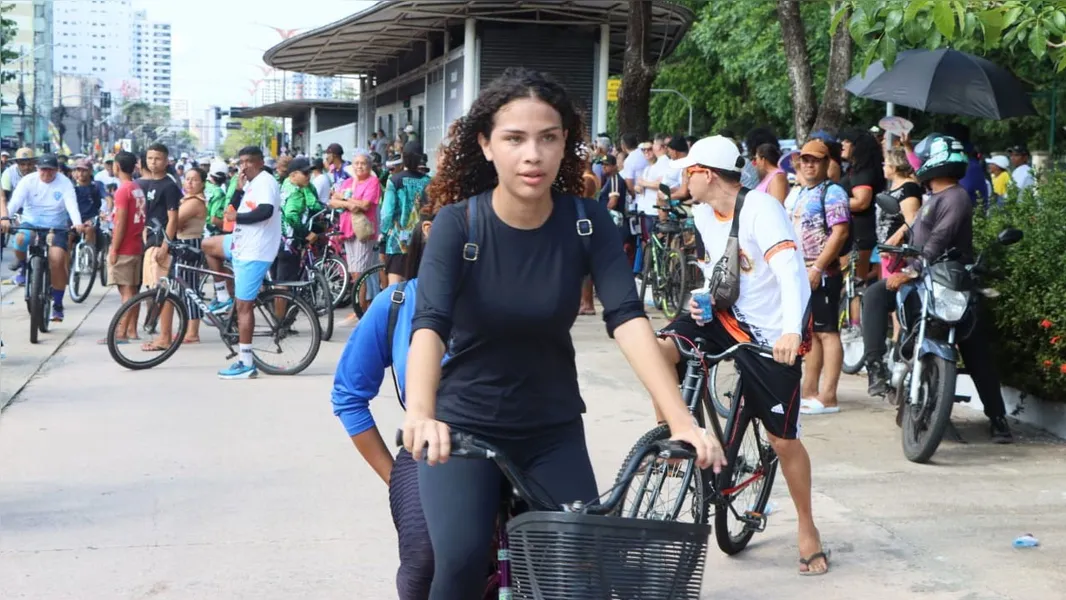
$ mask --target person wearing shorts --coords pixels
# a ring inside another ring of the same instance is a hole
[[[746,191],[742,205],[737,201],[742,191],[740,180],[745,163],[735,143],[726,137],[716,136],[695,142],[687,156],[671,162],[672,168],[684,170],[693,202],[692,214],[697,230],[701,232],[709,261],[705,274],[710,277],[716,264],[724,257],[734,218],[738,223],[737,239],[738,295],[731,307],[715,308],[712,314],[704,314],[696,303],[690,300],[689,311],[661,331],[660,349],[668,361],[682,369],[683,363],[676,344],[705,340],[704,351],[720,352],[742,341],[773,348],[771,357],[746,348],[735,354],[745,400],[764,425],[769,442],[777,454],[796,510],[801,575],[820,575],[829,571],[829,561],[813,518],[811,503],[811,461],[799,437],[800,389],[800,360],[809,317],[806,310],[811,296],[811,287],[795,232],[780,201],[765,192]]]
[[[142,282],[143,234],[146,218],[146,197],[142,189],[133,179],[133,173],[137,160],[133,153],[118,152],[114,160],[114,171],[120,183],[114,194],[114,207],[112,241],[106,261],[109,284],[118,288],[122,305],[138,292]],[[124,343],[137,338],[138,309],[136,307],[125,316],[125,322],[118,326],[115,337],[117,343]],[[106,344],[108,340],[104,339],[98,343]]]
[[[264,167],[264,159],[261,149],[249,145],[238,152],[242,180],[248,184],[236,192],[234,200],[238,207],[236,211],[227,211],[224,219],[235,223],[234,233],[223,238],[223,249],[233,264],[235,308],[237,313],[239,336],[239,360],[228,368],[218,372],[221,379],[246,379],[258,377],[252,352],[252,336],[255,322],[254,303],[264,279],[276,257],[281,243],[281,226],[280,187],[277,181]]]
[[[837,389],[842,369],[843,351],[839,331],[839,304],[843,281],[839,257],[849,235],[850,223],[849,197],[844,189],[827,178],[830,161],[829,147],[820,140],[812,140],[803,146],[800,152],[798,168],[805,182],[792,209],[791,215],[796,238],[801,241],[807,269],[806,273],[811,293],[810,310],[813,322],[813,337],[810,351],[805,357],[803,386],[801,391],[802,411],[806,414],[826,414],[838,412]]]

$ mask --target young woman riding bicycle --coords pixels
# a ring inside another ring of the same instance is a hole
[[[467,115],[451,126],[441,168],[427,192],[441,207],[423,260],[406,375],[407,410],[403,443],[419,462],[419,489],[435,556],[431,600],[468,600],[482,593],[504,477],[492,461],[450,459],[450,428],[473,434],[501,449],[557,504],[593,500],[599,495],[586,446],[571,329],[578,314],[582,281],[590,272],[602,303],[605,325],[664,414],[674,437],[694,445],[702,468],[722,463],[721,448],[696,428],[644,313],[618,234],[605,206],[581,199],[583,165],[577,150],[585,137],[585,126],[565,89],[544,75],[524,69],[510,69],[480,93]],[[446,351],[451,358],[441,366]]]

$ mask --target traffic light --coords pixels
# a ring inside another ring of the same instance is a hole
[[[111,107],[111,94],[108,92],[100,92],[100,108],[108,111]]]
[[[214,117],[216,121],[217,121],[221,120],[222,112],[220,107],[215,107],[214,110]]]

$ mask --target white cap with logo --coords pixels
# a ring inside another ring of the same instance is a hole
[[[692,166],[699,165],[710,167],[724,171],[742,172],[745,162],[733,140],[722,136],[711,136],[700,140],[693,144],[686,156],[677,160],[670,161],[670,167],[674,169],[686,169]]]

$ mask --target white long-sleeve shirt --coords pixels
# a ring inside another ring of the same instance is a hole
[[[74,186],[68,178],[61,173],[57,173],[51,183],[43,183],[38,172],[34,172],[22,178],[15,188],[7,207],[10,216],[22,209],[22,224],[46,228],[64,228],[74,224],[81,224],[81,218]]]
[[[792,227],[779,201],[764,192],[749,191],[740,214],[738,237],[740,249],[740,296],[730,311],[717,313],[737,339],[745,337],[757,343],[771,346],[784,334],[804,334],[803,319],[811,294],[803,258]],[[704,241],[708,259],[704,274],[709,277],[725,250],[733,218],[717,214],[708,204],[697,204],[692,211],[695,223]]]

